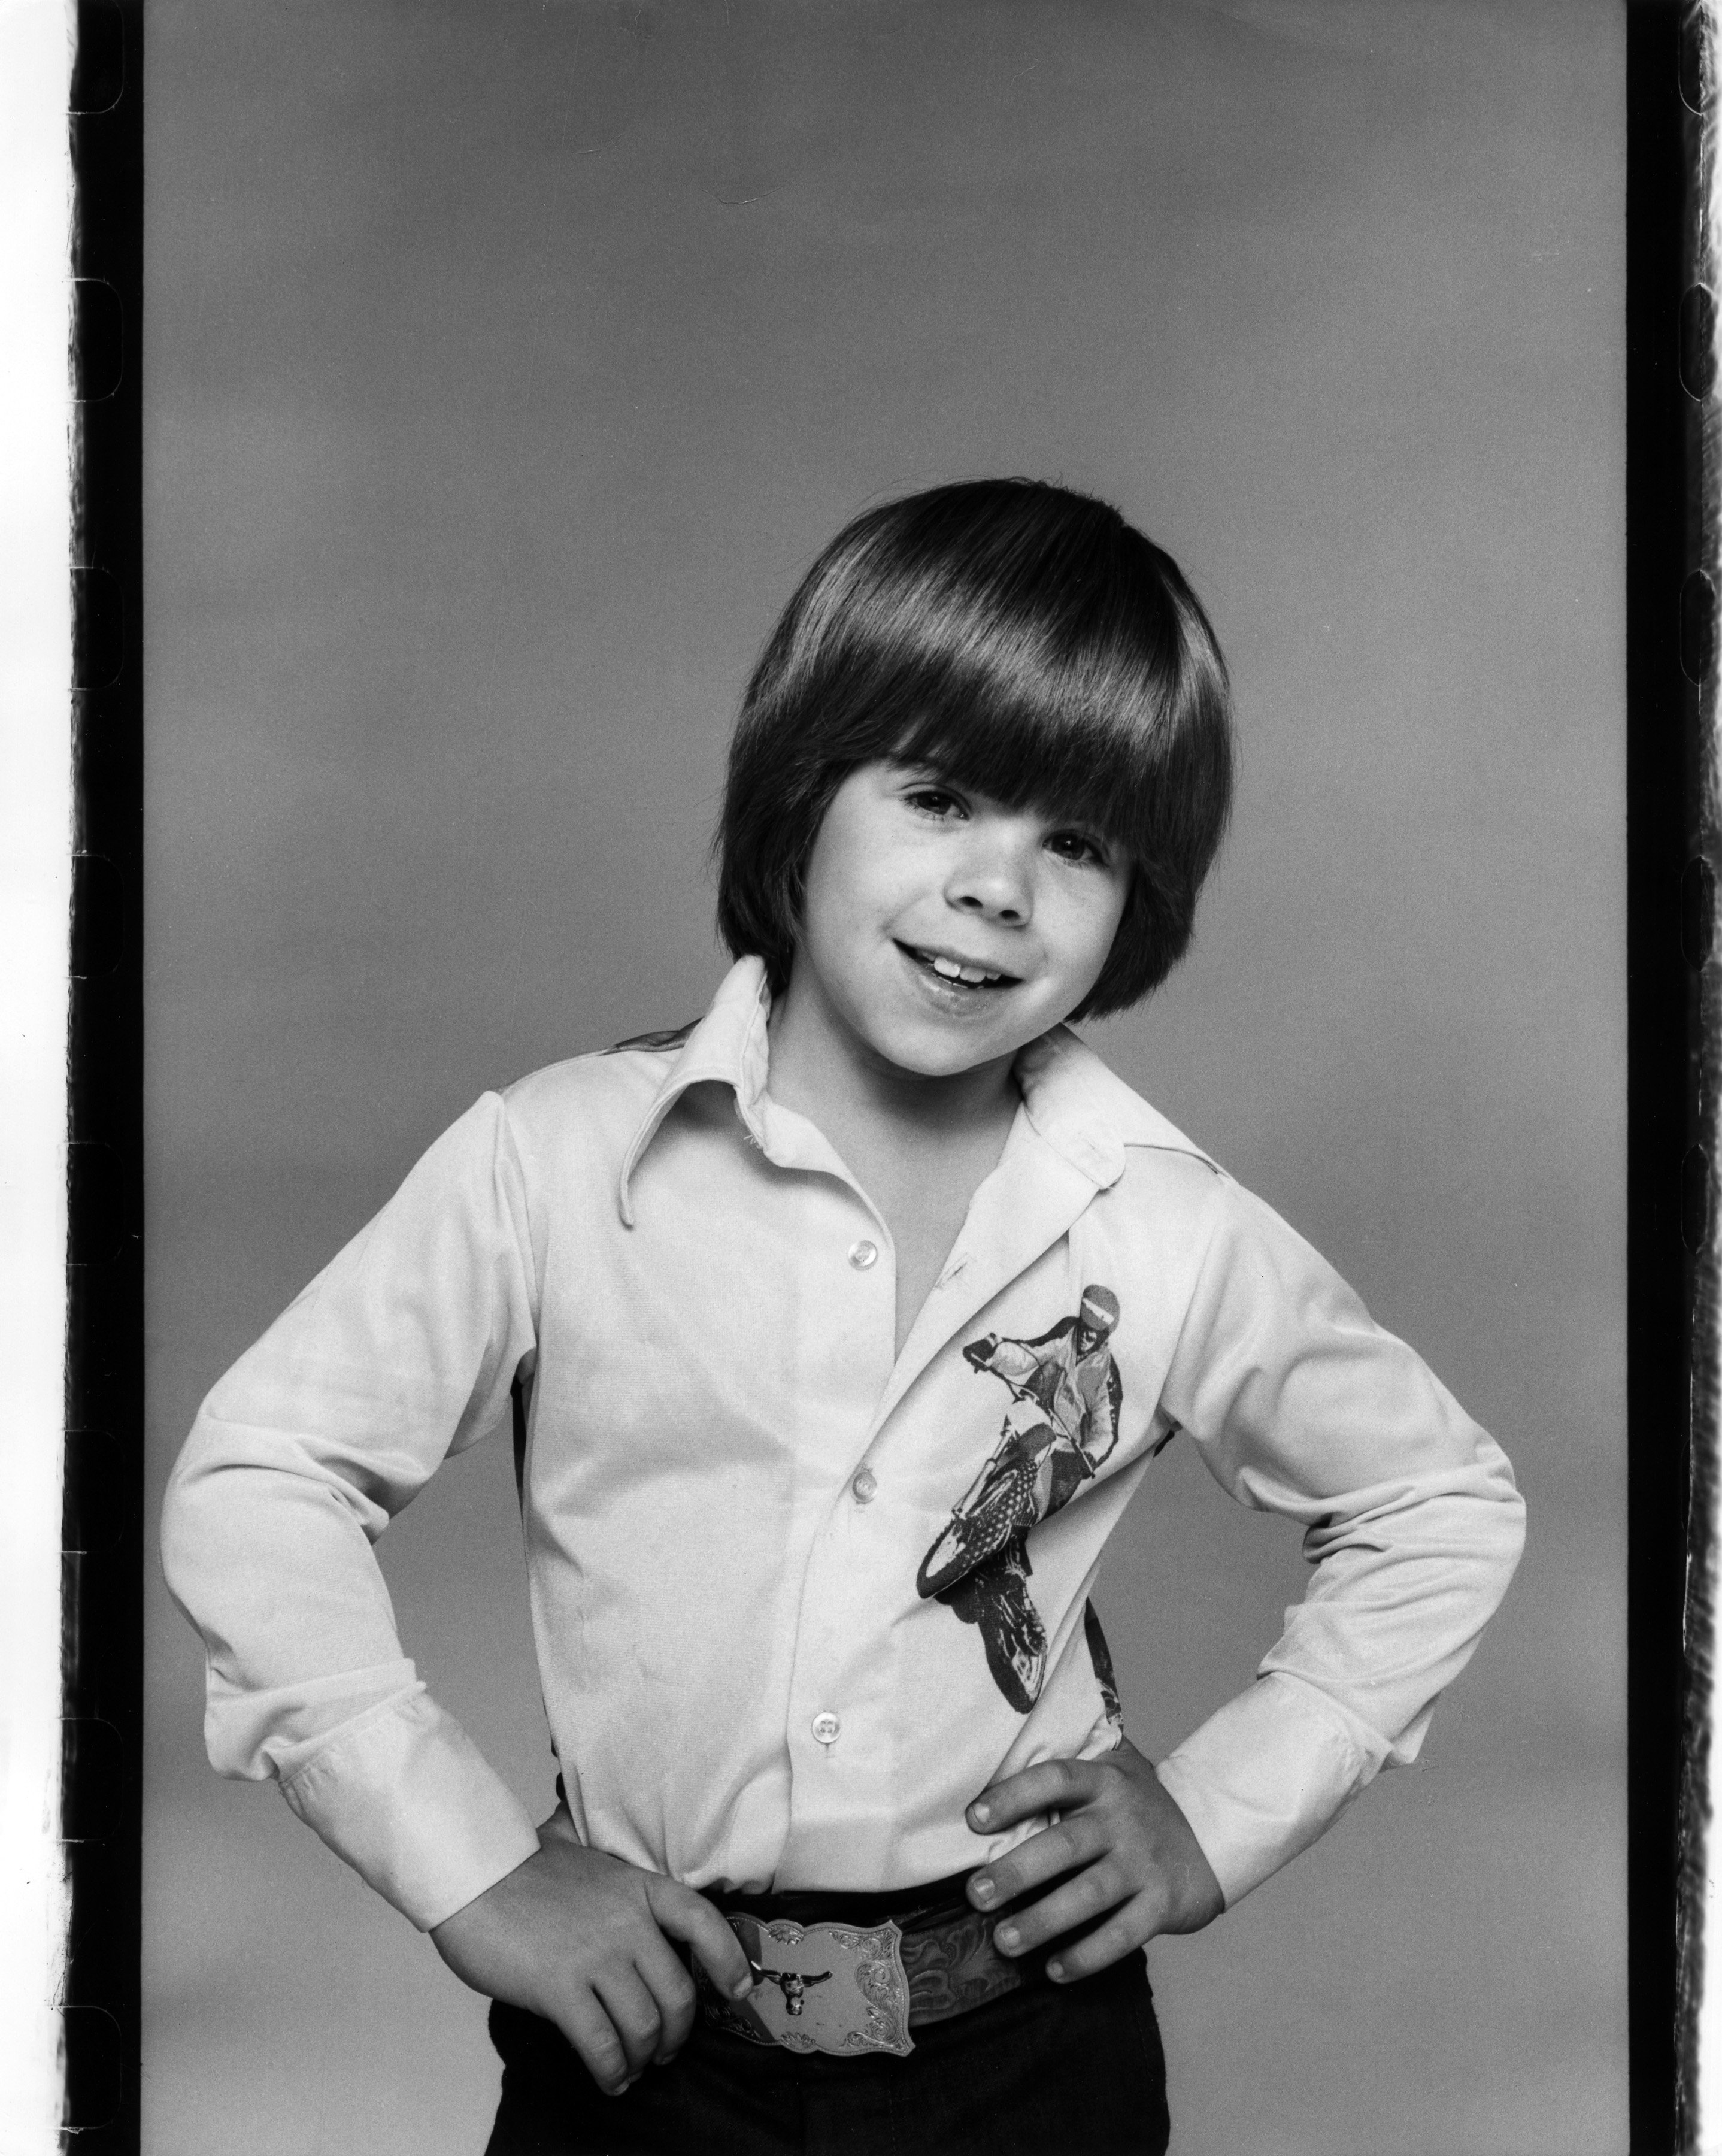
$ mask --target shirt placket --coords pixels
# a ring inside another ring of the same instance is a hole
[[[854,1642],[878,1620],[878,1583],[889,1560],[853,1544],[843,1530],[853,1522],[868,1543],[880,1491],[879,1478],[865,1455],[869,1428],[855,1427],[841,1458],[833,1453],[813,1469],[812,1502],[821,1509],[802,1579],[784,1734],[791,1770],[788,1816],[777,1876],[803,1876],[804,1853],[842,1845],[846,1862],[877,1863],[854,1838],[855,1825],[880,1813],[879,1779],[889,1772],[889,1746],[880,1744],[880,1701],[874,1688],[855,1682]],[[836,1202],[820,1232],[829,1245],[807,1252],[808,1280],[823,1281],[821,1316],[843,1358],[871,1365],[878,1389],[891,1370],[895,1327],[895,1256],[889,1229],[821,1134],[802,1119],[770,1108],[750,1122],[755,1141],[777,1167],[830,1178]],[[842,1883],[828,1871],[821,1884]]]
[[[926,1521],[920,1509],[899,1502],[889,1464],[899,1439],[915,1442],[914,1389],[976,1312],[1061,1240],[1092,1199],[1094,1183],[1021,1128],[987,1185],[892,1370],[859,1457],[832,1491],[804,1571],[786,1734],[792,1771],[790,1816],[779,1877],[828,1888],[876,1877],[890,1867],[894,1825],[904,1810],[903,1752],[925,1737],[898,1723],[928,1704],[902,1701],[892,1688],[887,1655],[878,1646],[858,1652],[858,1642],[881,1640],[896,1599],[910,1591]],[[853,1323],[894,1328],[894,1258],[888,1233],[848,1176],[858,1231],[845,1255],[854,1278]]]
[[[824,1514],[812,1540],[803,1577],[785,1732],[791,1767],[790,1811],[782,1871],[816,1884],[841,1885],[835,1866],[877,1868],[881,1851],[869,1848],[869,1824],[885,1815],[880,1796],[893,1763],[889,1694],[875,1655],[857,1658],[857,1641],[878,1635],[882,1599],[891,1594],[895,1503],[857,1430],[861,1455],[844,1462],[823,1491]],[[835,1322],[887,1343],[886,1368],[895,1325],[895,1263],[889,1238],[857,1194],[854,1234],[843,1252],[846,1291]]]

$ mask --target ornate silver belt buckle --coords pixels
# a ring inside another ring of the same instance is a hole
[[[805,1928],[787,1921],[768,1922],[735,1912],[727,1919],[746,1953],[756,1979],[754,1992],[739,2002],[723,1999],[705,1985],[708,2015],[717,2024],[754,2041],[849,2056],[878,2051],[905,2056],[915,2046],[908,2029],[909,1985],[901,1956],[899,1930],[892,1921],[869,1928],[825,1922]]]

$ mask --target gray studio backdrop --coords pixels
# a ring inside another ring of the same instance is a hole
[[[1115,1066],[1320,1246],[1506,1444],[1530,1501],[1531,1545],[1514,1594],[1411,1770],[1385,1778],[1321,1845],[1198,1938],[1153,1948],[1181,2156],[1576,2156],[1624,2146],[1622,539],[1622,23],[1614,0],[844,0],[249,7],[154,0],[148,14],[147,524],[151,1466],[153,1496],[204,1390],[482,1088],[700,1009],[720,973],[705,858],[729,720],[757,643],[815,548],[865,502],[953,476],[1022,471],[1104,492],[1176,553],[1212,613],[1235,671],[1243,744],[1238,814],[1186,968],[1146,1009],[1094,1032]],[[479,2003],[264,1789],[218,1782],[202,1758],[200,1656],[152,1578],[146,1852],[146,2115],[151,2156],[477,2151],[496,2087]],[[1100,1595],[1137,1741],[1162,1751],[1245,1681],[1303,1581],[1295,1532],[1238,1509],[1174,1446],[1120,1532]],[[552,1769],[531,1666],[509,1460],[500,1445],[453,1464],[382,1546],[408,1652],[530,1804],[549,1809]]]

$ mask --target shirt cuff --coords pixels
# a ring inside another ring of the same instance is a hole
[[[1341,1810],[1373,1777],[1387,1753],[1387,1744],[1312,1686],[1274,1672],[1264,1676],[1212,1716],[1156,1768],[1159,1780],[1182,1811],[1231,1906],[1318,1838]]]
[[[525,1811],[454,1718],[423,1692],[383,1702],[351,1722],[282,1784],[291,1809],[382,1896],[422,1930],[429,1931],[537,1852],[540,1840]]]

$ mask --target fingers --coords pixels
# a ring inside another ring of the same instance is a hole
[[[1145,1892],[1116,1910],[1107,1922],[1076,1943],[1060,1947],[1047,1964],[1048,1974],[1057,1983],[1074,1982],[1095,1974],[1143,1947],[1159,1928],[1154,1897]]]
[[[1002,1953],[1012,1958],[1033,1952],[1079,1927],[1091,1924],[1132,1900],[1133,1887],[1115,1860],[1108,1856],[1100,1859],[1026,1909],[1013,1912],[994,1930],[994,1942]],[[1146,1905],[1153,1897],[1145,1888],[1135,1897]]]
[[[608,2094],[618,2095],[629,2086],[633,2076],[624,2046],[603,2003],[592,1991],[582,1988],[574,1999],[563,2005],[554,2018],[600,2088]]]
[[[728,1922],[706,1897],[675,1882],[653,1876],[648,1891],[653,1917],[664,1933],[688,1944],[722,1994],[732,1998],[744,1997],[755,1988],[747,1956]]]
[[[636,1966],[612,1964],[603,1969],[595,1979],[594,1990],[623,2048],[625,2061],[625,2085],[629,2085],[655,2060],[664,2033],[663,2018],[653,1994]]]
[[[544,1838],[537,1854],[432,1931],[437,1949],[456,1974],[478,1990],[554,2020],[602,2089],[619,2093],[653,2061],[672,2057],[689,2039],[696,2004],[693,1979],[664,1934],[690,1943],[724,1991],[739,1998],[753,1989],[749,1964],[738,1940],[713,1906],[692,1890],[558,1835]]]
[[[673,1949],[660,1938],[637,1956],[636,1967],[654,2002],[660,2024],[660,2035],[652,2058],[654,2064],[665,2063],[679,2051],[691,2032],[697,2006],[697,1994],[693,1979]]]
[[[1098,1761],[1050,1760],[987,1789],[969,1809],[969,1823],[976,1832],[998,1832],[1028,1819],[1051,1815],[1051,1823],[976,1871],[969,1881],[968,1897],[975,1907],[1006,1911],[992,1937],[1006,1955],[1028,1954],[1063,1940],[1046,1967],[1056,1980],[1071,1980],[1110,1965],[1161,1932],[1197,1930],[1224,1909],[1224,1895],[1196,1836],[1148,1760],[1126,1743]]]
[[[990,1787],[968,1807],[967,1820],[972,1831],[992,1834],[1040,1814],[1069,1810],[1091,1799],[1099,1785],[1093,1762],[1060,1758],[1041,1763]]]
[[[983,1909],[1002,1909],[1034,1889],[1058,1879],[1104,1855],[1110,1845],[1104,1824],[1088,1812],[1079,1810],[1058,1820],[974,1874],[967,1884],[971,1902]]]
[[[691,2032],[698,2001],[693,1979],[663,1934],[674,1927],[664,1910],[653,1910],[656,1925],[635,1942],[631,1962],[615,1957],[600,1964],[574,2002],[555,2016],[600,2087],[612,2095],[625,2092],[650,2065],[666,2063],[681,2050]],[[715,1917],[717,1912],[700,1897],[688,1894]],[[735,1938],[720,1917],[716,1919],[733,1944]],[[737,1953],[745,1974],[748,1967],[737,1943]]]

